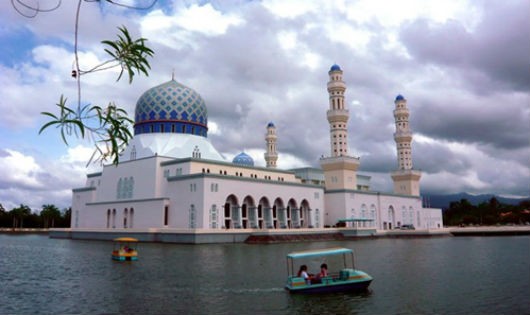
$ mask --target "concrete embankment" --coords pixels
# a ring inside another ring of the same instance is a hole
[[[333,241],[374,238],[406,238],[439,237],[486,236],[497,236],[530,235],[530,226],[482,226],[480,227],[451,227],[439,229],[393,230],[378,230],[371,228],[325,228],[268,230],[238,229],[223,230],[193,229],[73,229],[0,229],[0,233],[49,233],[51,238],[83,239],[88,240],[111,240],[117,237],[128,236],[137,238],[143,242],[153,242],[191,244],[232,243],[266,244],[275,243],[298,242]]]
[[[450,228],[450,233],[454,236],[500,236],[523,235],[530,235],[530,226],[489,226],[485,227],[476,227],[454,228]]]

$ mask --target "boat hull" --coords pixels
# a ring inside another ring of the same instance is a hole
[[[302,287],[292,287],[287,284],[285,288],[292,293],[308,294],[319,293],[347,292],[354,292],[365,291],[373,280],[371,279],[365,281],[349,282],[341,282],[343,283],[336,282],[328,284],[317,284],[309,285]]]
[[[113,254],[112,258],[113,260],[120,261],[137,261],[138,259],[138,257],[136,256],[114,256]]]

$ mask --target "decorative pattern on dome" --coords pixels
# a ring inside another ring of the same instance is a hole
[[[341,69],[339,65],[335,64],[333,64],[330,69],[330,73],[332,71],[341,71]]]
[[[252,158],[248,155],[245,153],[243,152],[234,157],[232,163],[242,165],[250,166],[254,166],[254,162]]]
[[[202,98],[196,91],[173,80],[152,88],[143,93],[136,103],[135,116],[135,134],[150,133],[182,133],[198,135],[207,137],[207,109],[205,103]]]
[[[405,98],[400,94],[396,96],[395,101],[404,100]]]

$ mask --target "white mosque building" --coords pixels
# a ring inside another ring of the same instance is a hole
[[[85,238],[103,238],[94,234],[110,237],[120,233],[128,233],[132,235],[155,233],[196,235],[207,233],[222,234],[238,232],[257,233],[268,231],[314,231],[345,224],[352,229],[390,230],[410,223],[418,229],[437,229],[443,227],[441,209],[423,208],[420,193],[420,171],[413,169],[411,150],[412,134],[409,127],[409,112],[406,99],[400,95],[396,96],[394,113],[396,130],[394,137],[397,147],[398,169],[390,174],[394,184],[394,191],[389,193],[370,191],[370,176],[358,174],[360,159],[349,155],[347,126],[350,115],[345,101],[346,83],[342,80],[343,72],[338,65],[333,65],[328,72],[329,107],[327,117],[330,127],[330,156],[320,158],[321,169],[305,167],[289,170],[277,169],[278,160],[276,126],[272,123],[267,124],[265,136],[266,152],[264,156],[266,167],[255,166],[252,158],[243,152],[228,162],[207,138],[208,124],[207,108],[204,101],[196,91],[173,80],[149,89],[138,98],[135,110],[134,136],[121,156],[119,165],[105,165],[100,172],[88,174],[85,187],[73,189],[71,233],[85,233]]]

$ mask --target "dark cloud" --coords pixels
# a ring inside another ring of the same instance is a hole
[[[530,1],[488,1],[483,3],[484,15],[480,22],[474,30],[467,30],[461,22],[454,20],[450,20],[441,24],[436,24],[423,19],[415,20],[401,29],[400,37],[411,55],[419,61],[451,66],[463,72],[468,71],[479,71],[488,77],[489,83],[486,89],[482,86],[482,91],[505,89],[513,89],[519,91],[530,91],[530,61],[528,56],[530,49],[530,28],[528,24],[530,17]],[[483,85],[486,81],[479,75],[468,77],[472,79],[470,84]]]
[[[453,98],[449,97],[437,98],[431,97],[419,100],[422,106],[411,115],[411,123],[418,132],[433,138],[466,143],[490,144],[497,148],[514,149],[528,146],[530,133],[530,109],[525,104],[521,104],[526,98],[510,98],[508,102],[502,102],[503,97],[482,98],[477,95],[475,100],[457,97]],[[449,101],[452,106],[448,106]]]

